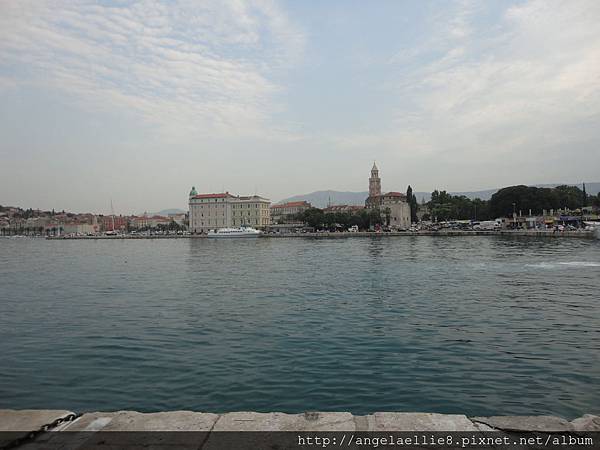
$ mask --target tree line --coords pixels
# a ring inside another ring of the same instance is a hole
[[[491,220],[501,217],[510,217],[514,213],[541,215],[544,211],[556,210],[564,208],[574,211],[586,206],[600,207],[600,193],[596,195],[587,195],[584,184],[583,190],[576,186],[563,185],[552,188],[535,187],[520,185],[501,188],[489,200],[471,199],[463,195],[453,195],[443,191],[433,191],[429,202],[419,205],[411,187],[407,189],[406,197],[411,209],[411,219],[413,223],[418,222],[418,212],[421,211],[423,220],[447,221],[452,220]],[[334,229],[339,228],[347,229],[352,226],[357,226],[361,229],[368,229],[376,225],[384,226],[389,225],[389,209],[365,209],[354,212],[342,212],[328,213],[318,208],[311,208],[297,215],[292,218],[314,228]]]
[[[389,211],[383,210],[383,212],[377,209],[365,209],[355,212],[341,212],[327,213],[323,210],[318,208],[309,208],[303,212],[293,216],[293,219],[300,221],[310,227],[317,229],[347,229],[355,225],[360,229],[368,229],[377,225],[384,225],[386,220],[389,225]]]
[[[477,198],[471,199],[465,196],[454,196],[444,191],[434,191],[431,196],[431,200],[426,204],[429,211],[429,218],[440,221],[453,219],[460,220],[468,219],[479,220],[490,220],[501,217],[508,217],[516,213],[540,215],[544,212],[566,208],[572,211],[578,210],[585,206],[600,207],[600,192],[597,196],[589,195],[585,192],[585,184],[582,190],[576,186],[563,185],[552,188],[535,187],[522,185],[518,185],[499,189],[488,201]]]

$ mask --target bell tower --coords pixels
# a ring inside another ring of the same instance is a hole
[[[369,179],[369,197],[376,197],[381,196],[381,181],[379,177],[378,169],[374,161],[374,163],[371,172],[371,176]]]

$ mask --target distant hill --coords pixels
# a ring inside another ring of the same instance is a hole
[[[162,210],[155,214],[166,216],[170,214],[182,214],[188,212],[185,210],[180,209],[176,208],[172,208],[174,209],[168,209]]]
[[[310,203],[315,207],[322,208],[326,207],[329,203],[334,204],[363,205],[368,196],[368,192],[345,192],[329,190],[324,191],[318,191],[307,194],[294,196],[280,201],[279,203],[283,203],[295,201],[306,201]]]
[[[282,203],[294,201],[306,201],[311,203],[314,207],[321,208],[327,207],[328,203],[334,204],[363,205],[368,195],[368,192],[352,192],[344,191],[324,190],[291,197],[282,200],[276,203]],[[463,195],[471,199],[478,198],[485,200],[489,200],[493,194],[501,188],[492,189],[477,191],[455,192],[449,192],[453,195]],[[586,183],[586,190],[588,194],[597,195],[600,190],[600,182]],[[431,192],[414,192],[419,204],[423,201],[428,202],[431,196]],[[581,188],[581,183],[555,183],[553,184],[546,184],[532,185],[536,187],[554,187],[565,184],[577,186]]]
[[[138,214],[140,215],[147,214],[145,215],[152,216],[156,215],[163,216],[167,216],[170,214],[180,214],[187,213],[187,211],[185,210],[180,209],[176,208],[171,208],[173,209],[165,209],[158,212],[149,212]]]

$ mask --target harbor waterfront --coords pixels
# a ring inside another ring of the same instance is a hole
[[[464,237],[473,236],[502,236],[525,237],[551,237],[555,238],[568,237],[594,239],[600,237],[599,230],[590,230],[564,231],[559,232],[552,230],[508,230],[486,231],[461,231],[457,230],[427,231],[367,232],[312,232],[290,233],[264,233],[256,237],[265,238],[352,238],[365,237],[369,238],[415,236],[460,236]],[[49,236],[45,238],[51,240],[76,239],[166,239],[207,238],[208,234],[186,234],[182,235],[174,234],[150,234],[146,235],[136,234],[120,234],[116,235],[102,235],[80,236],[69,235],[57,236]]]
[[[600,241],[588,239],[550,239],[497,236],[409,237],[402,239],[268,239],[232,240],[190,239],[162,240],[90,240],[0,239],[0,298],[0,353],[4,357],[0,374],[0,408],[60,408],[78,412],[132,409],[144,412],[187,409],[197,411],[245,411],[300,413],[308,410],[345,411],[358,415],[381,411],[412,411],[465,414],[471,416],[552,414],[571,420],[584,414],[597,414],[600,403],[600,303]]]

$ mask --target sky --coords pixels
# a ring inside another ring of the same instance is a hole
[[[112,200],[116,214],[187,207],[187,195],[193,185],[200,192],[256,193],[274,200],[318,190],[366,191],[372,161],[377,160],[384,190],[404,191],[409,184],[417,191],[470,191],[518,184],[600,182],[600,2],[594,0],[468,1],[401,1],[139,0],[0,0],[0,204],[47,209],[109,213]]]

